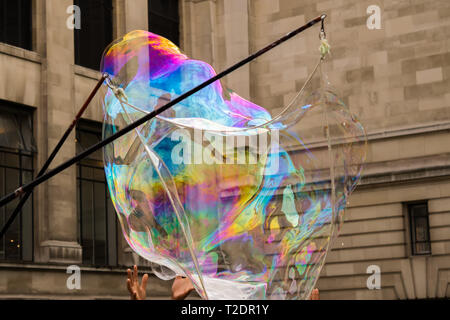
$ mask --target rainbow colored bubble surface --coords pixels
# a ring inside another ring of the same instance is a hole
[[[304,85],[290,103],[274,114],[227,89],[218,81],[177,104],[157,117],[104,148],[105,170],[110,192],[125,238],[132,249],[153,264],[156,275],[167,280],[181,274],[190,278],[199,294],[206,299],[307,299],[315,285],[326,257],[342,225],[344,211],[351,193],[359,182],[366,151],[366,139],[363,127],[340,99],[331,90],[322,68],[326,63],[319,58]],[[216,75],[213,68],[205,62],[190,59],[167,39],[145,31],[133,31],[110,45],[103,56],[102,71],[110,75],[111,80],[103,96],[104,116],[104,137],[108,136]]]

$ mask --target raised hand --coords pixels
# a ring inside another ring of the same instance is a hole
[[[313,290],[310,297],[310,300],[320,300],[319,290],[317,288]]]
[[[138,275],[138,269],[136,265],[134,265],[133,270],[132,272],[129,268],[127,271],[128,276],[127,281],[127,286],[128,290],[130,293],[131,300],[145,300],[146,298],[146,287],[148,279],[148,274],[144,274],[141,284],[139,284]]]
[[[172,287],[172,299],[175,300],[184,300],[190,292],[194,290],[194,288],[189,278],[185,278],[180,276],[177,276],[174,281]]]

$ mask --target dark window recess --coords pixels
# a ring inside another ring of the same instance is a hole
[[[0,194],[4,195],[14,191],[19,186],[31,182],[33,177],[33,156],[36,150],[35,143],[33,137],[32,114],[32,110],[22,106],[2,101],[0,101],[0,126],[1,130],[0,137]],[[21,211],[0,241],[0,260],[7,261],[33,261],[33,194],[26,202]],[[0,228],[4,226],[19,202],[19,199],[17,199],[0,208]]]
[[[177,45],[179,45],[180,32],[179,31],[179,7],[178,0],[148,0],[148,8],[149,12],[148,15],[149,25],[148,27],[150,32],[160,35],[168,39]]]
[[[408,204],[408,210],[410,225],[412,255],[420,255],[431,254],[431,248],[429,226],[428,211],[428,207],[427,203],[419,203],[415,204]]]
[[[28,50],[32,50],[32,19],[31,0],[0,0],[0,41],[14,46],[23,48]]]
[[[99,70],[102,55],[107,46],[112,42],[113,26],[112,0],[74,0],[74,5],[80,6],[81,14],[81,29],[74,29],[75,47],[75,64],[96,70]]]
[[[98,266],[113,266],[117,265],[117,220],[110,196],[104,172],[102,150],[99,150],[87,158],[80,161],[77,167],[77,184],[78,196],[77,207],[79,222],[79,240],[81,244],[83,252],[82,258],[84,264]],[[79,123],[76,134],[77,144],[77,154],[100,141],[102,136],[102,126],[100,123],[84,120]]]

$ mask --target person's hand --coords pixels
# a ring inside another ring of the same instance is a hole
[[[177,276],[174,281],[172,287],[172,300],[184,300],[190,292],[194,290],[194,288],[189,278],[185,278],[180,276]]]
[[[313,290],[310,297],[310,300],[320,300],[319,290],[317,288]]]
[[[127,286],[128,290],[130,293],[131,300],[145,300],[146,298],[146,287],[148,279],[148,274],[144,274],[141,284],[139,284],[138,277],[138,269],[136,265],[134,265],[133,269],[133,273],[129,268],[127,271],[128,276],[127,281]]]

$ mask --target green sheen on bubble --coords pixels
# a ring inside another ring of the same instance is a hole
[[[178,275],[189,277],[201,298],[208,299],[308,299],[317,281],[328,251],[339,234],[347,201],[360,180],[366,153],[366,136],[362,125],[328,82],[325,68],[328,62],[314,49],[316,62],[309,67],[310,72],[301,89],[286,106],[263,107],[241,97],[217,81],[106,146],[103,151],[106,176],[110,194],[124,237],[132,250],[148,262],[157,276],[169,281]],[[169,40],[147,31],[133,31],[115,41],[104,52],[101,70],[110,76],[102,96],[105,138],[215,76],[215,70],[205,62],[191,59]],[[260,104],[270,104],[262,99]]]

